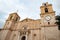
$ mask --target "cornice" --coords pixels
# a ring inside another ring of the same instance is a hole
[[[50,14],[54,14],[55,12],[54,10],[53,12],[43,13],[39,14],[41,15]]]
[[[53,25],[43,25],[40,27],[55,27],[59,26],[55,24]]]
[[[53,5],[51,4],[50,4],[46,6],[41,6],[40,8],[51,6]]]

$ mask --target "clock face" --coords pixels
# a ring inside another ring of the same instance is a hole
[[[51,18],[50,16],[46,16],[45,18],[48,22]]]

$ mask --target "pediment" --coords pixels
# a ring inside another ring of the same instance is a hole
[[[35,21],[34,19],[27,18],[23,20],[20,22],[24,22]]]

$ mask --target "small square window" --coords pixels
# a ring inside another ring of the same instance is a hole
[[[50,24],[50,22],[47,23]]]

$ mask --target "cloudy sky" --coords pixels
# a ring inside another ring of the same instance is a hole
[[[0,0],[0,28],[3,27],[4,24],[6,19],[7,19],[9,14],[13,12],[17,12],[18,9],[18,14],[21,18],[21,20],[26,18],[39,19],[40,19],[40,15],[39,17],[40,11],[40,7],[42,4],[43,3],[47,2],[53,4],[53,8],[55,12],[56,10],[56,14],[57,16],[60,12],[59,13],[60,9],[60,3],[59,5],[60,0]]]

